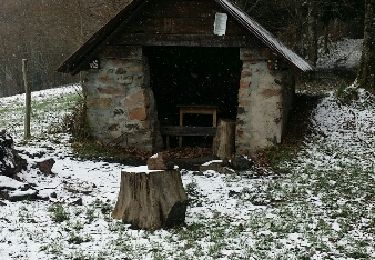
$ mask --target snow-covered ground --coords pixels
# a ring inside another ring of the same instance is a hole
[[[332,93],[321,99],[312,116],[311,123],[314,131],[305,138],[305,144],[295,159],[282,162],[279,167],[282,176],[250,179],[243,175],[223,175],[213,171],[206,171],[203,175],[183,170],[183,183],[193,202],[187,209],[186,228],[148,232],[130,230],[128,226],[110,218],[111,209],[114,205],[119,191],[120,171],[128,166],[119,164],[75,159],[69,144],[69,135],[59,132],[58,124],[78,99],[78,86],[39,92],[34,94],[35,108],[32,133],[35,138],[27,144],[22,141],[22,111],[23,95],[0,100],[0,128],[8,128],[16,139],[17,147],[22,150],[31,165],[38,159],[32,159],[33,155],[43,154],[43,158],[55,158],[54,170],[56,177],[40,175],[31,167],[19,176],[27,182],[36,183],[41,194],[57,193],[57,198],[50,201],[16,202],[0,208],[0,259],[229,259],[374,259],[375,204],[375,107],[363,101],[367,98],[364,94],[360,101],[348,106],[339,104]],[[82,206],[73,204],[77,198],[82,198]],[[78,189],[85,193],[73,193]]]
[[[319,51],[317,63],[316,67],[318,70],[331,69],[356,69],[359,65],[362,55],[362,51],[363,39],[348,39],[346,38],[340,41],[331,43],[329,47],[330,52],[328,54],[324,53],[322,49]]]

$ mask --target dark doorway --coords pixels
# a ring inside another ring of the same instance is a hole
[[[218,119],[222,118],[236,120],[238,101],[238,93],[240,82],[242,63],[240,59],[240,50],[237,48],[198,48],[176,47],[153,47],[151,48],[146,48],[145,52],[149,59],[150,69],[150,83],[153,90],[160,121],[162,126],[179,126],[180,122],[179,113],[179,107],[182,105],[197,105],[214,106],[218,108]],[[212,117],[205,115],[193,115],[187,115],[184,119],[184,126],[201,126],[203,127],[212,126]]]

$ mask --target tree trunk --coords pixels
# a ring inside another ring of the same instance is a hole
[[[213,146],[214,155],[223,160],[227,160],[231,159],[235,151],[234,152],[235,146],[235,125],[236,125],[234,121],[225,120],[221,120],[214,140],[214,148]]]
[[[365,24],[364,39],[363,48],[362,61],[358,73],[358,80],[359,86],[367,89],[375,93],[375,17],[374,12],[375,4],[375,0],[366,0],[365,11]]]
[[[327,54],[329,53],[328,45],[329,37],[328,24],[329,26],[328,22],[324,24],[324,53]]]
[[[310,0],[308,1],[307,12],[307,53],[308,59],[314,67],[316,66],[317,58],[317,47],[318,49],[317,42],[317,9],[316,0]]]
[[[112,214],[112,218],[121,220],[125,223],[131,224],[131,227],[135,229],[154,230],[164,228],[169,228],[184,225],[187,197],[183,188],[181,177],[179,170],[159,171],[150,171],[146,168],[139,168],[135,168],[122,172],[121,179],[121,186],[118,201]]]

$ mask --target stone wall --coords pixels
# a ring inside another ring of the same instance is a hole
[[[125,147],[132,147],[147,151],[152,151],[155,146],[156,134],[155,127],[158,117],[154,107],[154,99],[149,80],[149,68],[147,59],[143,56],[141,47],[131,47],[115,51],[106,49],[100,56],[100,70],[90,70],[84,85],[84,91],[87,97],[87,115],[92,136],[106,145]]]
[[[132,47],[117,49],[108,46],[100,55],[100,70],[90,70],[84,85],[84,92],[87,97],[88,119],[92,136],[106,145],[125,147],[132,147],[147,151],[158,151],[162,146],[162,141],[160,133],[160,127],[153,94],[150,84],[150,74],[148,60],[144,55],[141,47]],[[274,57],[267,50],[241,49],[241,59],[243,63],[239,93],[239,103],[236,127],[236,153],[240,154],[254,151],[268,147],[281,142],[289,108],[291,107],[294,90],[294,73],[288,71],[271,69],[267,61]]]
[[[241,58],[243,65],[239,94],[239,103],[236,128],[236,154],[251,152],[271,146],[281,142],[282,137],[287,117],[287,113],[292,104],[293,82],[294,80],[287,71],[273,70],[268,62],[273,59],[272,54],[265,50],[247,49],[241,49]]]

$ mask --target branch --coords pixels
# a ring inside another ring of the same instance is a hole
[[[257,0],[249,10],[248,13],[251,13],[257,6],[262,0]]]

